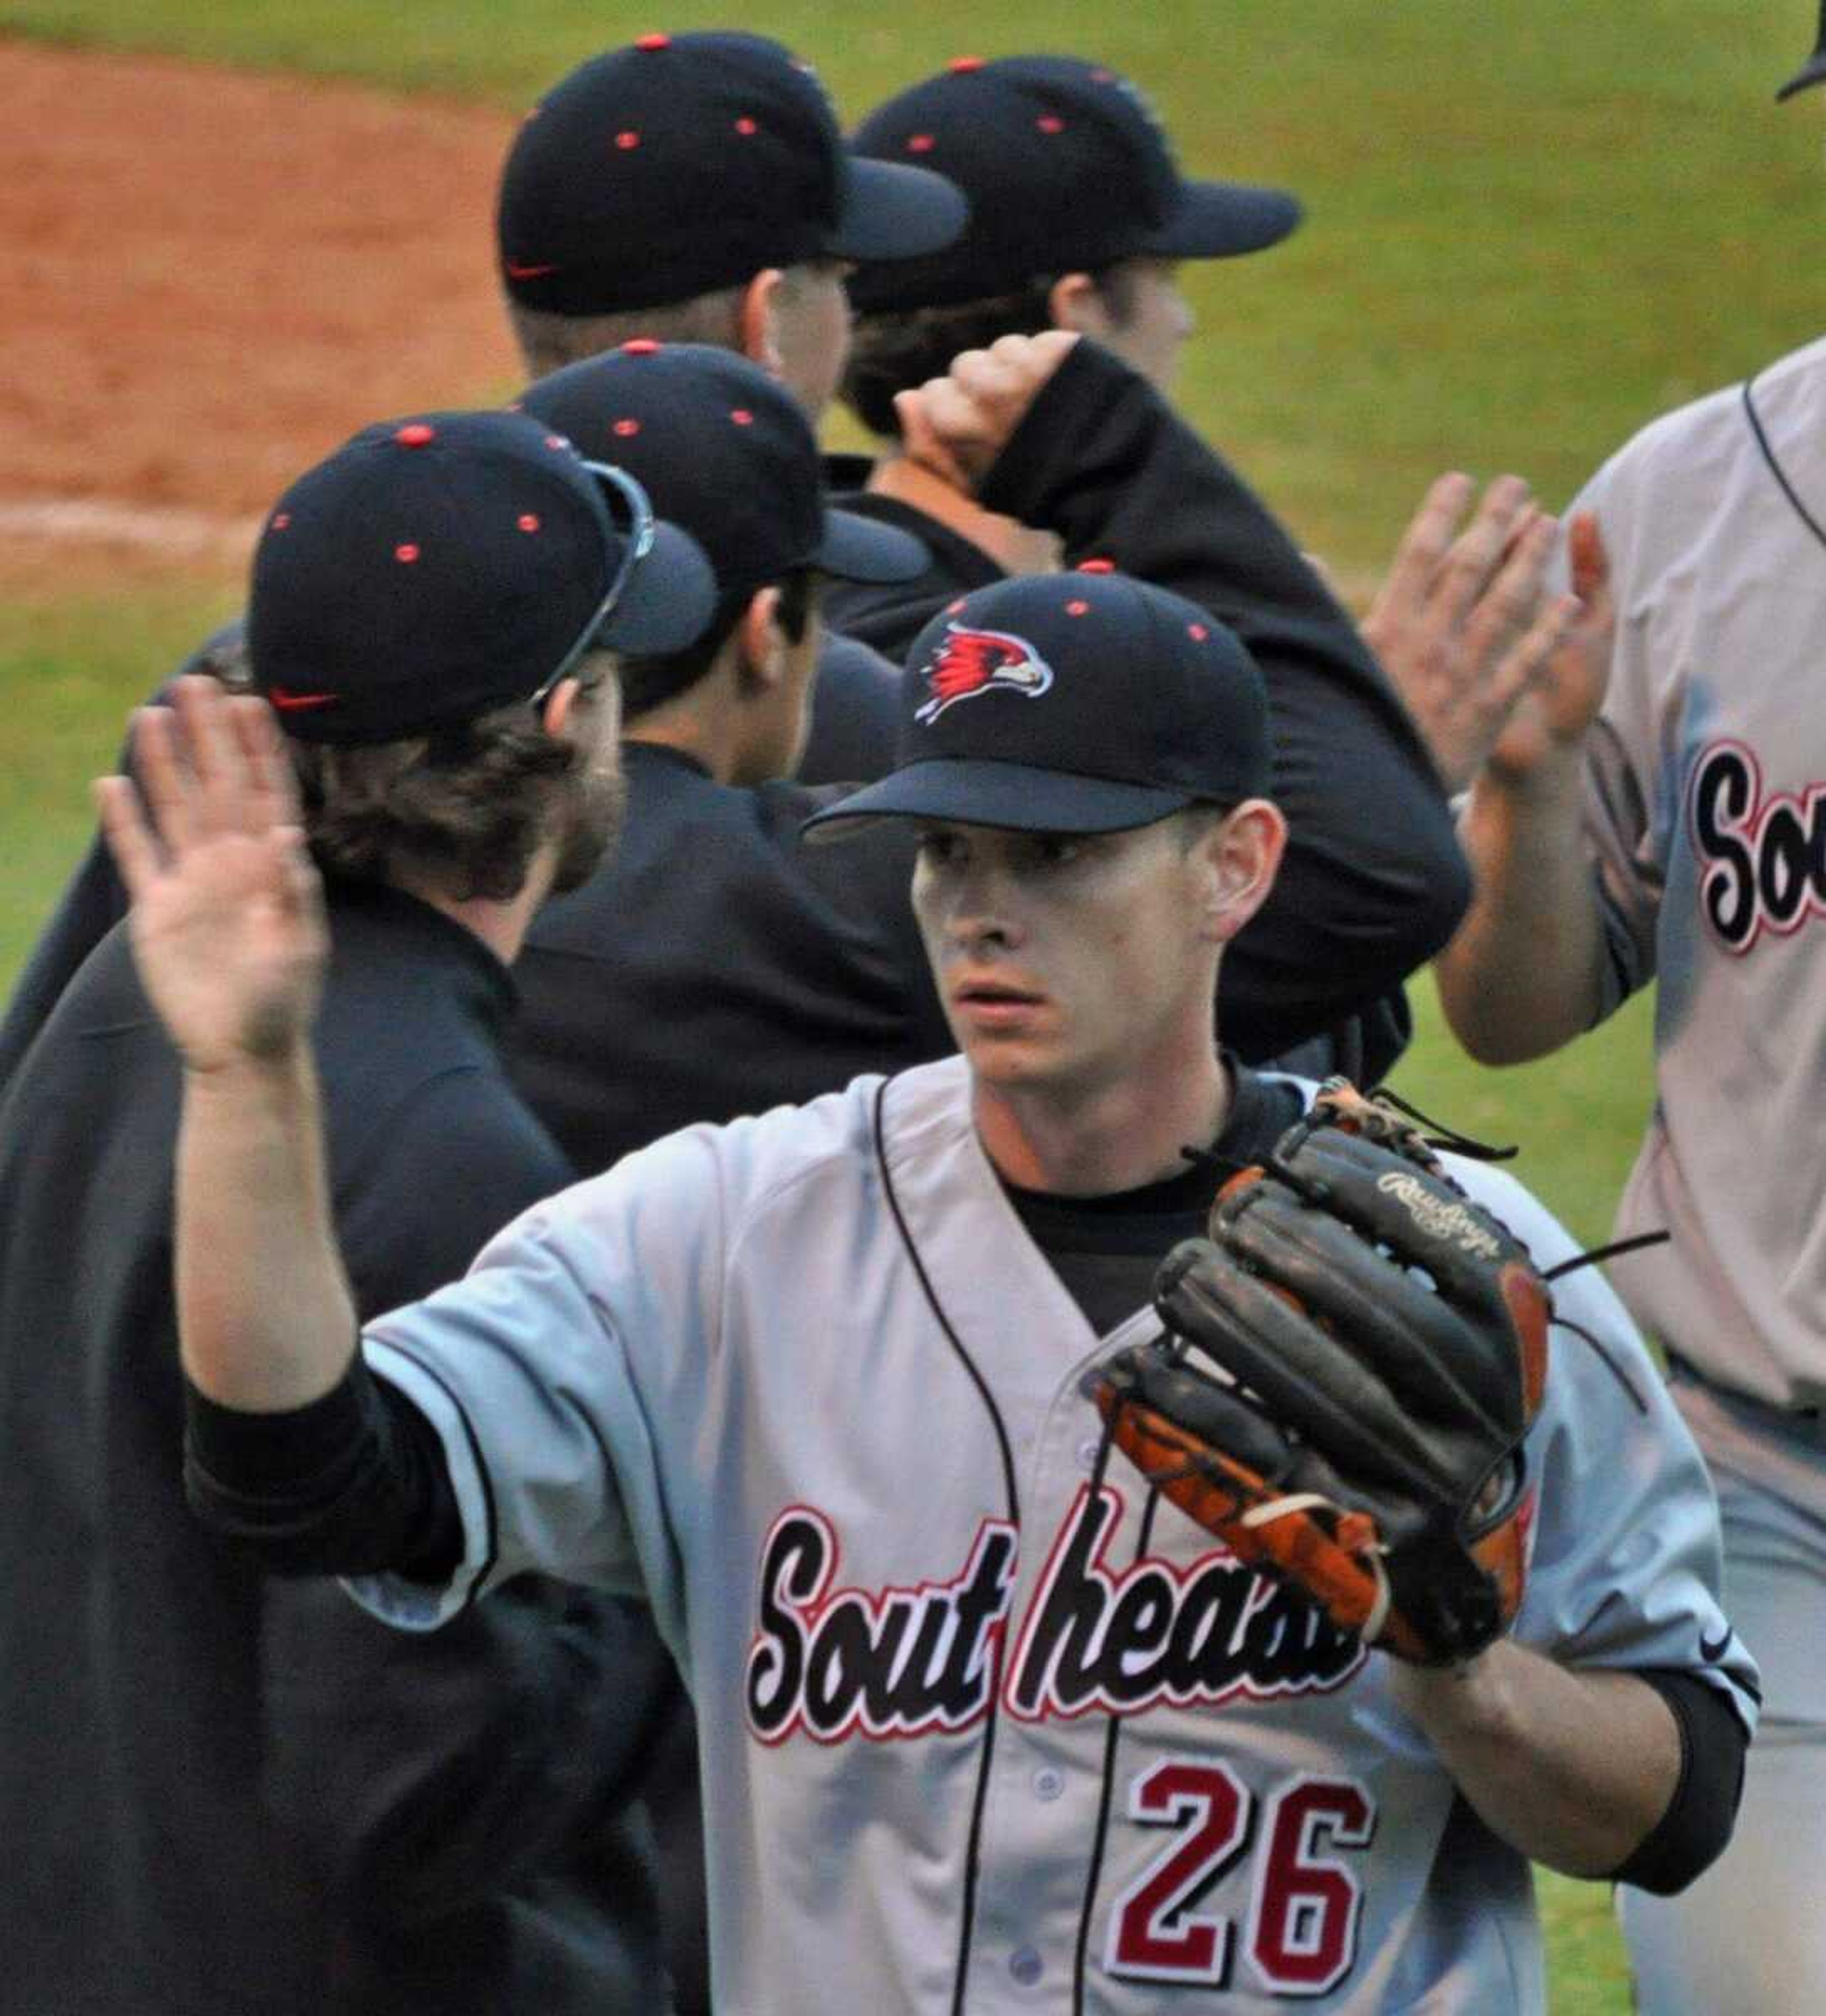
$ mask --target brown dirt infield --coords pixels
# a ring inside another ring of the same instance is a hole
[[[257,516],[291,477],[367,420],[419,407],[486,402],[512,390],[518,369],[492,279],[492,200],[512,121],[499,112],[320,83],[0,40],[0,237],[14,247],[8,310],[0,324],[0,578],[16,592],[129,572],[233,574],[243,563]]]

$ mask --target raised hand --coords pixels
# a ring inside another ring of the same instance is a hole
[[[1541,676],[1581,614],[1577,595],[1555,596],[1546,585],[1558,521],[1535,507],[1528,484],[1517,476],[1501,476],[1490,484],[1468,524],[1459,528],[1476,488],[1471,478],[1454,472],[1436,481],[1404,534],[1388,577],[1363,625],[1365,635],[1412,713],[1449,790],[1464,789],[1494,748],[1523,697]]]
[[[143,708],[133,722],[133,754],[145,800],[126,777],[104,777],[95,787],[104,831],[132,903],[128,929],[142,983],[189,1069],[205,1073],[241,1061],[283,1059],[305,1040],[318,999],[328,945],[318,880],[304,848],[293,777],[272,715],[263,700],[225,695],[214,679],[198,676],[178,682],[174,707]]]
[[[1582,511],[1569,523],[1567,544],[1571,587],[1580,606],[1579,613],[1540,668],[1492,748],[1486,766],[1499,781],[1515,783],[1532,777],[1550,758],[1576,753],[1604,701],[1614,645],[1615,617],[1608,556],[1596,517]]]
[[[948,373],[896,396],[894,402],[904,452],[909,459],[966,494],[975,492],[1044,387],[1080,337],[1075,332],[1053,329],[1031,336],[1003,336],[987,350],[966,350],[953,360]]]

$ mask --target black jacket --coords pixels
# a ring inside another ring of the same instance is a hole
[[[427,1639],[400,1634],[367,1617],[333,1584],[272,1582],[198,1527],[181,1490],[182,1402],[171,1286],[171,1183],[179,1076],[117,931],[101,943],[63,997],[0,1102],[0,1830],[7,1845],[0,1898],[0,2003],[39,2016],[493,2016],[511,2008],[577,2016],[664,2008],[645,1826],[626,1797],[645,1761],[645,1726],[670,1670],[644,1611],[556,1585],[524,1581]],[[405,896],[343,888],[331,892],[334,954],[319,1025],[334,1206],[358,1308],[370,1315],[458,1276],[493,1229],[567,1179],[567,1165],[505,1080],[498,1048],[513,984],[471,934]]]
[[[1272,712],[1274,797],[1290,823],[1289,851],[1269,902],[1226,952],[1219,996],[1224,1039],[1250,1062],[1277,1057],[1361,1017],[1333,1057],[1373,1080],[1393,1062],[1408,1032],[1401,982],[1447,941],[1469,900],[1469,877],[1441,787],[1419,733],[1354,625],[1263,504],[1138,374],[1095,344],[1079,343],[1042,391],[990,472],[979,500],[987,509],[1059,535],[1068,566],[1095,556],[1204,606],[1236,632],[1263,670]],[[926,623],[955,596],[1004,578],[987,553],[905,504],[860,490],[868,464],[837,458],[830,479],[843,507],[914,532],[928,543],[933,564],[913,582],[890,586],[832,583],[825,612],[831,625],[900,659]]]
[[[688,756],[631,740],[622,750],[629,797],[620,846],[582,889],[548,904],[535,918],[515,970],[523,1003],[509,1053],[514,1079],[581,1173],[591,1174],[676,1128],[808,1100],[869,1070],[893,1071],[954,1049],[910,911],[912,836],[888,823],[836,847],[802,847],[800,824],[841,791],[781,782],[750,789],[717,784]]]

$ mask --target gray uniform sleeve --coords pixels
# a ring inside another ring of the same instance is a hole
[[[363,1342],[372,1370],[404,1391],[439,1433],[464,1526],[465,1559],[443,1589],[381,1576],[350,1582],[357,1597],[389,1622],[410,1628],[433,1628],[497,1583],[528,1571],[646,1598],[675,1657],[682,1648],[681,1576],[659,1476],[654,1407],[675,1410],[688,1375],[669,1373],[714,1348],[720,1294],[721,1237],[714,1160],[701,1129],[663,1142],[528,1212],[488,1244],[463,1281],[368,1326]]]
[[[1594,1266],[1556,1283],[1548,1399],[1526,1449],[1537,1496],[1530,1573],[1515,1635],[1569,1665],[1686,1670],[1724,1694],[1746,1727],[1754,1730],[1759,1682],[1754,1661],[1732,1632],[1720,1604],[1721,1549],[1716,1499],[1701,1456],[1639,1334],[1614,1292]],[[1476,1175],[1476,1193],[1525,1240],[1538,1264],[1549,1268],[1579,1251],[1562,1226],[1511,1179],[1486,1168]]]

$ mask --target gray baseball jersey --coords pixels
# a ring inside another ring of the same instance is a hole
[[[1475,1822],[1422,1734],[1392,1703],[1386,1661],[1249,1570],[1104,1453],[1098,1418],[1078,1381],[1102,1351],[1150,1334],[1145,1310],[1099,1341],[1013,1214],[972,1127],[966,1067],[955,1058],[753,1120],[677,1134],[526,1215],[488,1247],[465,1281],[370,1327],[368,1355],[437,1426],[465,1520],[466,1563],[447,1591],[371,1582],[363,1597],[397,1622],[433,1622],[490,1584],[531,1567],[647,1596],[697,1699],[703,1743],[714,1979],[721,2011],[1089,2011],[1132,2016],[1222,1988],[1226,2008],[1538,2011],[1544,1994],[1527,1868]],[[1565,1283],[1562,1302],[1609,1357],[1558,1330],[1548,1401],[1529,1445],[1538,1501],[1521,1638],[1580,1663],[1692,1669],[1725,1692],[1749,1723],[1753,1672],[1718,1609],[1716,1514],[1701,1464],[1620,1305],[1591,1270]],[[1573,1249],[1565,1232],[1508,1178],[1454,1161],[1453,1172],[1551,1264]]]
[[[1618,1279],[1637,1319],[1717,1384],[1781,1408],[1826,1406],[1826,1243],[1819,1203],[1826,1170],[1813,1116],[1826,1074],[1826,711],[1819,704],[1826,657],[1826,531],[1809,527],[1758,444],[1756,423],[1803,506],[1826,514],[1826,342],[1792,355],[1755,380],[1752,413],[1739,386],[1716,394],[1652,424],[1601,469],[1573,507],[1595,511],[1609,548],[1619,596],[1619,632],[1609,693],[1594,743],[1586,823],[1598,856],[1608,913],[1612,999],[1658,974],[1656,1107],[1621,1207],[1619,1231],[1670,1229],[1672,1247],[1618,1265]],[[1826,1472],[1810,1500],[1826,1516]]]

